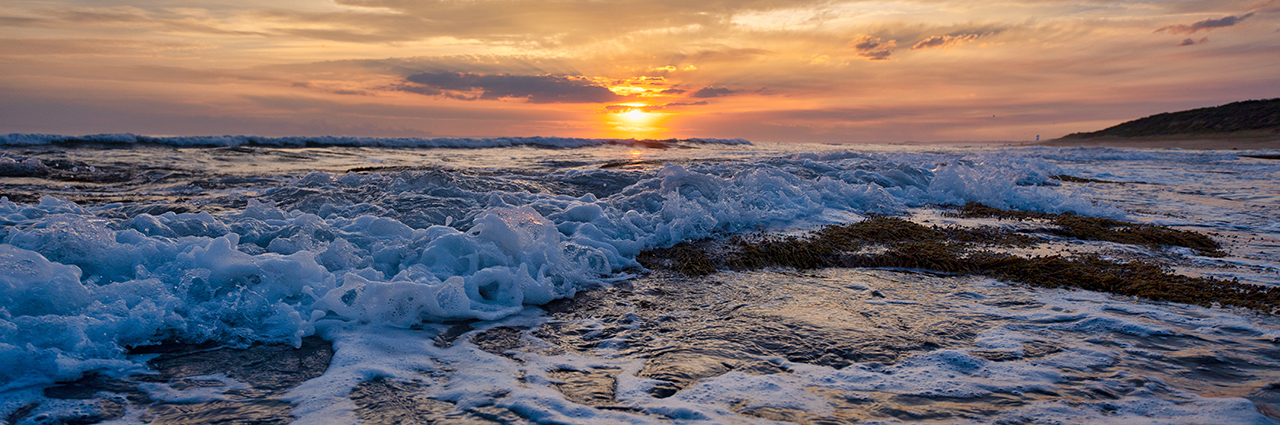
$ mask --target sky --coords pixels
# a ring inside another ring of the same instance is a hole
[[[0,133],[203,135],[434,137],[542,136],[628,138],[740,138],[763,142],[866,142],[1025,141],[1099,129],[1152,114],[1280,96],[1280,0],[1061,1],[1057,0],[877,0],[873,1],[689,0],[188,0],[6,0],[0,4]]]

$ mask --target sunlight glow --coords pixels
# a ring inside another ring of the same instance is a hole
[[[644,139],[642,138],[659,138],[667,129],[660,124],[671,114],[667,113],[651,111],[649,105],[634,103],[612,105],[604,115],[605,122],[611,137]]]
[[[633,109],[633,110],[619,114],[624,120],[631,122],[638,123],[642,123],[651,119],[651,114],[639,109]]]

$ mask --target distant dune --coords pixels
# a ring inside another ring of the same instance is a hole
[[[1237,102],[1215,107],[1202,108],[1178,112],[1163,113],[1127,122],[1095,132],[1075,133],[1044,143],[1049,146],[1098,146],[1201,149],[1280,149],[1280,98]]]

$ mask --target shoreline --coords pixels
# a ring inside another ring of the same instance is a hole
[[[1231,137],[1224,136],[1137,138],[1103,137],[1083,139],[1055,139],[1040,143],[1039,146],[1056,147],[1102,147],[1125,148],[1158,149],[1218,150],[1269,150],[1280,149],[1280,135],[1275,136]]]
[[[1171,149],[1237,151],[1280,150],[1280,136],[1274,137],[1262,137],[1216,138],[1212,137],[1146,138],[1132,138],[1104,137],[1084,139],[1064,138],[1035,141],[956,141],[934,142],[903,142],[839,143],[850,146],[876,146],[891,147],[895,146],[973,148],[1017,148],[1040,147],[1066,148],[1087,147],[1129,148],[1134,149]]]

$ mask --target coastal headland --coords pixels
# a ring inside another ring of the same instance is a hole
[[[1059,147],[1095,146],[1131,148],[1152,148],[1161,149],[1174,148],[1204,150],[1237,150],[1280,149],[1280,98],[1274,99],[1241,101],[1213,107],[1153,115],[1093,132],[1072,133],[1057,139],[1047,141],[1043,145]]]

